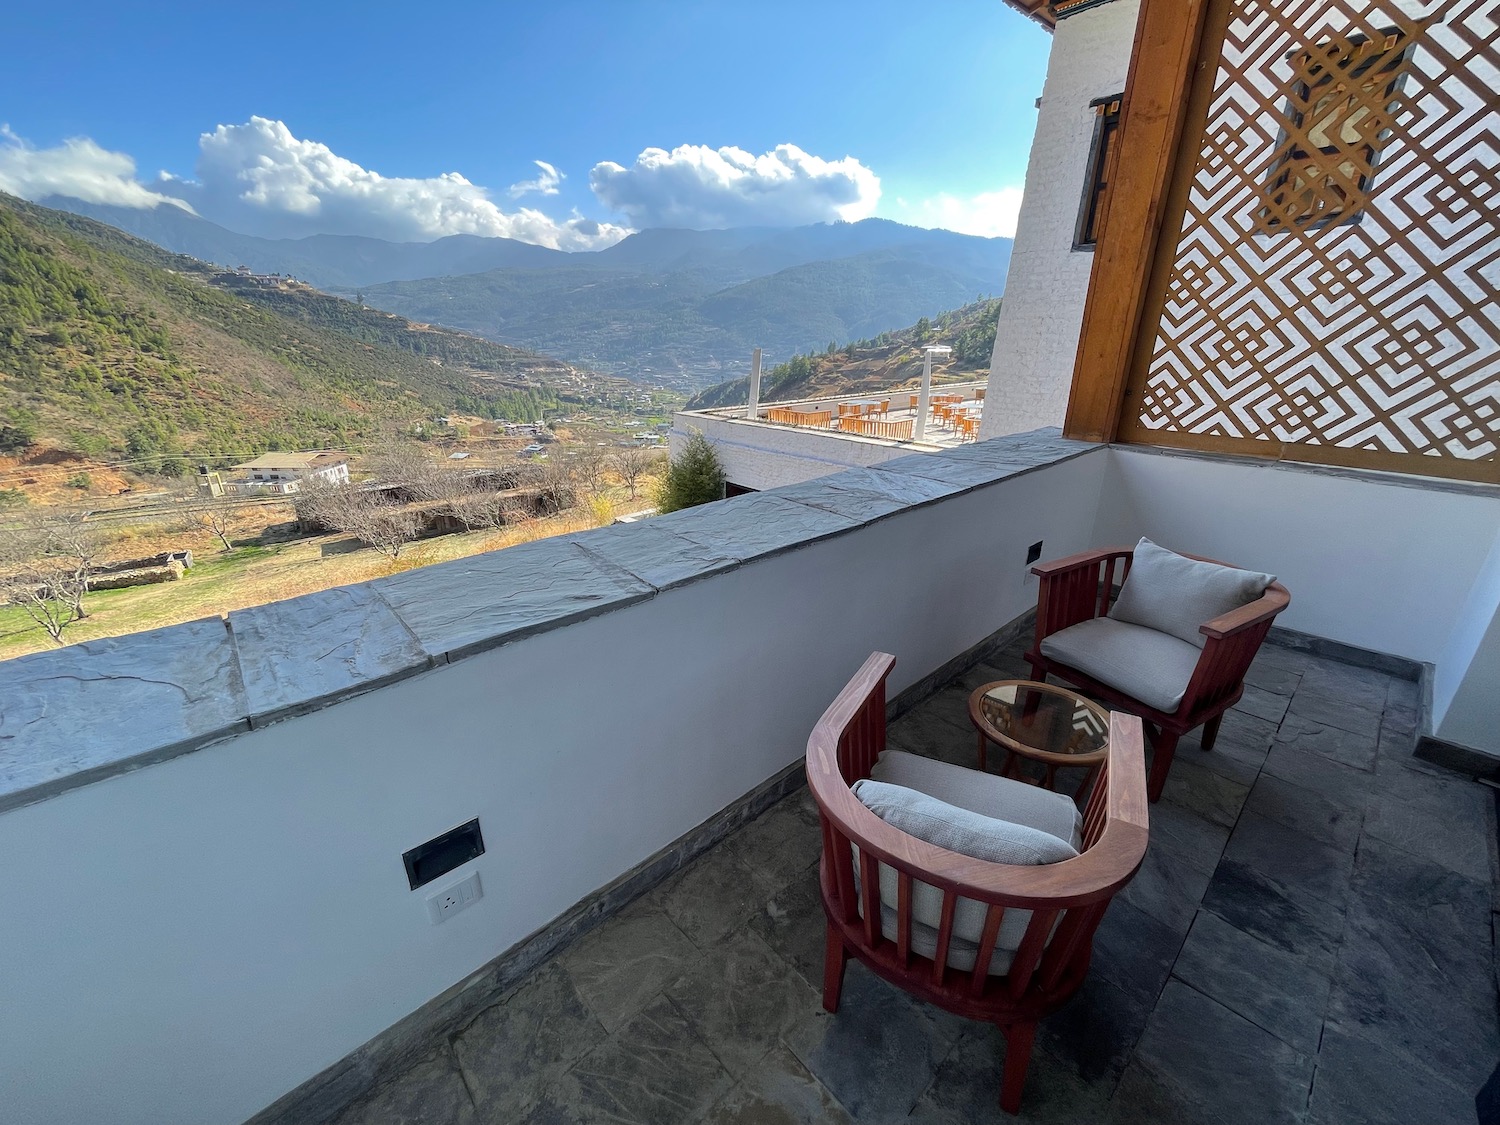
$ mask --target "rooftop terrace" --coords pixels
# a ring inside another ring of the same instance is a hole
[[[1042,1025],[1019,1120],[1040,1123],[1396,1123],[1473,1121],[1473,1097],[1500,1053],[1492,927],[1495,821],[1493,791],[1412,758],[1417,686],[1410,681],[1283,647],[1265,647],[1213,753],[1183,744],[1162,802],[1151,808],[1151,842],[1144,868],[1104,917],[1085,989]],[[413,1121],[539,1123],[915,1122],[956,1125],[1005,1120],[996,1107],[1003,1039],[995,1028],[959,1019],[910,998],[853,961],[837,1017],[820,1008],[824,921],[815,881],[820,839],[810,793],[800,788],[543,965],[459,1029],[431,1038],[417,1063],[381,1076],[373,1092],[337,1117],[338,1125],[396,1125]],[[964,700],[980,682],[1026,675],[1019,641],[933,693],[890,727],[891,747],[972,766],[974,745]]]

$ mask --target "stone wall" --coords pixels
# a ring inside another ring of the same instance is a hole
[[[981,436],[986,438],[1062,424],[1065,412],[1094,252],[1073,247],[1097,117],[1089,102],[1123,92],[1140,0],[1115,0],[1058,22],[1025,181],[1025,191],[997,330]]]

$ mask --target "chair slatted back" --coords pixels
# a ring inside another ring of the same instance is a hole
[[[1015,866],[981,861],[920,841],[885,823],[861,804],[849,786],[867,776],[885,745],[885,689],[895,658],[878,652],[870,657],[819,721],[808,743],[807,778],[820,810],[824,846],[821,867],[825,907],[855,955],[920,996],[965,1015],[993,1018],[995,1006],[1010,1011],[1060,1003],[1082,981],[1095,928],[1114,893],[1134,875],[1144,855],[1147,838],[1143,737],[1139,718],[1112,713],[1109,755],[1095,777],[1084,811],[1083,851],[1077,858],[1044,866]],[[927,958],[913,948],[913,899],[918,881],[942,892],[935,952]],[[955,916],[963,899],[986,908],[972,969],[952,965]],[[1003,976],[989,971],[1008,910],[1030,911],[1030,918]],[[884,934],[880,878],[883,865],[896,873],[895,938]]]

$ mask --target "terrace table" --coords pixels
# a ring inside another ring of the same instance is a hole
[[[1105,709],[1066,687],[1026,680],[1001,680],[982,685],[969,698],[969,715],[978,733],[978,766],[984,771],[990,741],[1007,751],[1000,775],[1053,789],[1059,766],[1097,770],[1107,757],[1109,716]],[[1021,773],[1022,760],[1036,761],[1045,768],[1041,780]],[[1086,784],[1079,787],[1079,794],[1088,790]]]

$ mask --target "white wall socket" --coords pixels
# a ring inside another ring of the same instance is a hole
[[[471,873],[463,879],[429,895],[426,900],[431,924],[438,924],[467,907],[483,896],[478,871]]]

